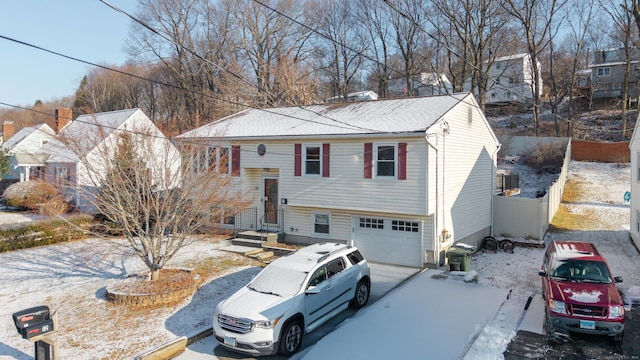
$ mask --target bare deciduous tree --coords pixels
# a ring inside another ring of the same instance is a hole
[[[638,33],[639,29],[633,26],[635,21],[633,12],[626,10],[633,7],[634,0],[621,0],[619,6],[611,6],[610,2],[606,3],[600,0],[601,7],[609,16],[613,23],[613,32],[611,36],[618,44],[622,44],[624,67],[624,73],[621,86],[622,132],[620,140],[624,140],[627,134],[627,117],[628,105],[631,91],[636,98],[638,95],[638,84],[630,84],[632,76],[632,61],[637,60],[638,54],[640,54],[639,48],[640,44],[638,37]]]
[[[219,147],[190,144],[180,151],[154,127],[144,124],[134,127],[113,129],[100,125],[92,131],[77,131],[72,128],[64,133],[63,144],[80,161],[75,171],[75,180],[73,191],[79,192],[87,208],[102,215],[112,225],[112,229],[124,235],[130,247],[149,269],[152,280],[157,279],[161,270],[178,251],[193,241],[193,235],[207,226],[221,225],[223,217],[232,215],[244,206],[243,198],[236,190],[229,175],[228,152]]]
[[[510,27],[509,20],[498,1],[492,0],[434,0],[433,4],[436,16],[430,19],[447,49],[449,74],[454,85],[454,91],[461,91],[466,80],[471,77],[470,89],[477,94],[479,104],[484,110],[489,83],[489,71],[496,57],[509,54],[504,52],[505,44],[512,42],[508,37]]]
[[[357,90],[360,85],[357,75],[362,74],[365,57],[363,55],[367,50],[366,34],[357,22],[355,9],[346,2],[337,2],[330,0],[323,0],[314,2],[314,10],[318,15],[315,25],[316,29],[322,36],[319,40],[320,56],[318,68],[327,80],[330,91],[329,95],[344,98],[351,92]]]
[[[540,99],[542,95],[542,80],[539,61],[548,45],[550,40],[554,38],[558,30],[555,26],[555,18],[559,11],[566,5],[568,0],[506,0],[500,4],[508,13],[520,23],[524,36],[527,47],[527,51],[531,58],[531,70],[533,78],[533,115],[535,134],[538,137],[540,128]]]

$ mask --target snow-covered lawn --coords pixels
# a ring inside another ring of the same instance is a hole
[[[215,304],[246,283],[259,270],[254,264],[246,263],[245,258],[219,250],[227,241],[203,238],[182,251],[171,265],[178,267],[208,267],[216,270],[210,280],[191,298],[179,304],[150,310],[133,310],[111,305],[104,300],[105,287],[123,279],[129,274],[145,271],[142,263],[127,249],[104,240],[93,239],[45,247],[0,254],[0,359],[33,359],[33,345],[16,333],[11,317],[11,313],[37,305],[46,305],[59,312],[59,346],[61,359],[124,359],[179,336],[191,334],[211,326],[212,310]],[[582,195],[571,204],[561,204],[567,212],[591,217],[590,226],[582,229],[548,234],[547,239],[572,239],[594,242],[608,260],[615,275],[623,276],[625,281],[619,284],[624,293],[640,284],[639,254],[628,238],[629,206],[624,201],[624,194],[630,187],[630,168],[609,164],[587,163],[571,161],[569,173],[570,181],[583,187]],[[541,289],[537,271],[542,261],[543,249],[516,247],[514,253],[478,253],[472,257],[472,268],[479,274],[479,284],[509,295],[466,353],[465,359],[499,359],[517,330],[527,299]],[[406,325],[419,333],[421,324],[408,320]],[[384,311],[384,297],[378,307]],[[430,355],[421,353],[416,359]],[[372,328],[368,331],[377,332],[379,328]],[[447,347],[446,342],[437,346]]]
[[[198,268],[209,272],[211,281],[206,281],[194,296],[178,304],[152,309],[135,309],[113,305],[105,300],[105,288],[133,274],[146,272],[145,267],[129,248],[122,246],[123,241],[110,241],[102,239],[92,239],[0,254],[0,359],[32,359],[34,355],[33,344],[18,335],[12,321],[12,313],[35,306],[46,305],[58,313],[58,344],[60,359],[129,359],[145,350],[164,343],[179,336],[187,336],[211,326],[212,306],[244,284],[260,270],[255,263],[242,256],[218,250],[229,243],[225,240],[201,238],[180,252],[170,265],[176,267]]]

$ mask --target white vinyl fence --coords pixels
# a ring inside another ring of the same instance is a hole
[[[493,235],[497,237],[513,238],[520,238],[530,240],[543,240],[548,227],[560,204],[567,175],[571,152],[571,142],[569,138],[540,137],[533,138],[529,137],[508,136],[500,139],[503,147],[507,146],[510,154],[526,155],[532,153],[537,146],[552,143],[567,144],[563,164],[557,181],[548,188],[544,196],[537,198],[511,197],[498,195],[494,196],[493,227]]]

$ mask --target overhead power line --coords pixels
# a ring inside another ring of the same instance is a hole
[[[132,20],[163,39],[180,48],[183,49],[205,63],[213,66],[229,74],[243,82],[265,93],[271,97],[281,100],[291,105],[310,112],[316,115],[337,123],[347,128],[357,129],[376,132],[375,130],[357,126],[331,118],[321,113],[315,112],[297,104],[295,104],[279,95],[272,94],[269,90],[251,82],[240,75],[225,68],[202,56],[193,50],[175,41],[168,36],[155,29],[138,18],[115,6],[104,0],[98,0],[112,9],[128,17]]]

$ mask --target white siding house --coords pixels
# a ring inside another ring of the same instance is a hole
[[[55,138],[55,132],[51,127],[46,124],[42,124],[35,126],[23,128],[5,141],[2,145],[3,149],[10,158],[10,168],[11,172],[2,178],[19,181],[28,181],[35,177],[39,179],[45,161],[47,157],[41,154],[42,147],[50,141]]]
[[[369,260],[411,266],[436,266],[444,263],[444,252],[457,241],[478,245],[491,231],[498,142],[472,94],[465,94],[267,109],[251,109],[235,114],[180,135],[180,139],[231,149],[231,174],[257,210],[262,220],[244,227],[257,229],[268,223],[276,223],[286,242],[307,244],[327,240],[357,245]],[[242,221],[236,217],[236,227]]]
[[[630,189],[631,194],[630,201],[630,236],[635,245],[640,248],[640,128],[640,119],[638,119],[635,126],[629,146],[630,148],[630,161],[631,167],[630,182],[631,180]]]
[[[82,210],[90,212],[94,209],[87,201],[87,195],[94,193],[114,153],[119,136],[125,133],[130,134],[139,146],[145,148],[138,150],[144,152],[149,172],[156,184],[175,184],[175,182],[166,180],[180,175],[181,167],[181,156],[179,151],[140,109],[130,109],[79,116],[63,129],[54,140],[49,142],[40,151],[47,155],[45,180],[66,188],[74,198],[76,206]]]
[[[533,63],[529,54],[522,53],[496,58],[488,70],[488,82],[486,98],[486,104],[495,104],[518,103],[524,104],[531,103],[533,96],[533,90],[535,85],[533,74]],[[471,80],[470,78],[465,81],[464,87],[465,91],[471,91]],[[542,94],[543,90],[542,81],[539,86],[539,93]],[[541,67],[539,61],[537,63],[539,72],[541,73]]]

